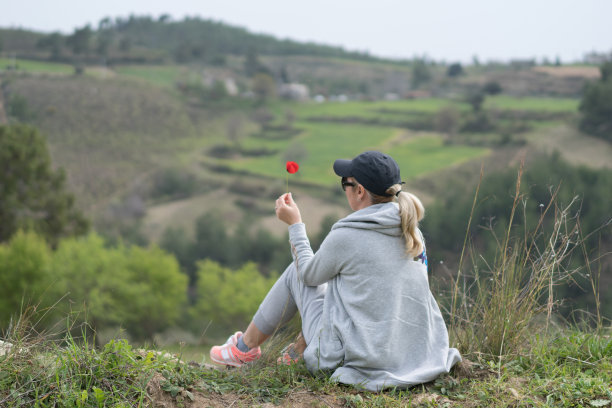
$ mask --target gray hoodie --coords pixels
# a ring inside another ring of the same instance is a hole
[[[437,304],[429,288],[427,267],[422,260],[414,260],[405,254],[405,245],[401,233],[399,211],[396,203],[384,203],[370,206],[355,212],[336,223],[315,255],[312,251],[303,224],[292,225],[289,230],[298,278],[311,287],[328,282],[317,336],[309,343],[304,353],[305,362],[310,371],[333,370],[332,378],[343,383],[359,385],[375,392],[389,386],[403,388],[433,380],[461,360],[458,350],[449,347],[447,330]]]

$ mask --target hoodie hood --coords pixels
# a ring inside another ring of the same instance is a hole
[[[390,236],[401,236],[401,222],[399,214],[399,208],[396,202],[390,202],[372,205],[357,211],[340,220],[332,226],[332,230],[340,228],[350,228],[366,230],[372,230]]]

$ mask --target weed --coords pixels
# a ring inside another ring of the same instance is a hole
[[[578,270],[568,268],[568,258],[581,244],[581,238],[576,238],[579,224],[572,211],[576,199],[563,207],[557,207],[555,190],[550,201],[542,211],[534,231],[524,231],[518,239],[513,236],[513,221],[518,212],[526,208],[526,199],[520,192],[522,166],[518,175],[514,200],[504,237],[498,237],[491,228],[493,238],[497,243],[496,256],[489,263],[469,250],[469,243],[466,236],[458,273],[454,281],[454,290],[452,296],[450,329],[453,340],[464,353],[474,352],[496,357],[501,361],[504,357],[518,355],[524,343],[534,328],[534,318],[542,313],[545,317],[544,330],[550,326],[553,308],[559,303],[554,297],[554,287],[576,274]],[[472,261],[473,274],[468,276],[461,269],[466,248]],[[545,237],[544,227],[549,211],[554,213],[550,228]]]

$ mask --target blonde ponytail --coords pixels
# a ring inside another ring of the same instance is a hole
[[[393,196],[396,196],[398,201],[402,232],[405,239],[406,254],[413,257],[420,255],[424,249],[424,245],[421,234],[418,230],[418,222],[423,219],[425,211],[423,206],[419,198],[413,194],[408,192],[402,191],[400,184],[395,184],[387,189],[385,193],[392,197],[378,196],[370,193],[373,203],[391,202]]]

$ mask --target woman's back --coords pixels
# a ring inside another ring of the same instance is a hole
[[[364,387],[375,390],[387,386],[405,386],[428,381],[447,369],[448,351],[448,335],[437,305],[430,292],[425,264],[407,257],[400,227],[397,206],[392,203],[374,205],[354,213],[337,223],[315,257],[335,257],[338,261],[338,274],[329,282],[321,321],[320,342],[311,342],[304,355],[309,368],[333,369],[342,364],[333,375],[342,382],[357,384],[367,382]],[[458,359],[460,354],[451,352]],[[450,358],[452,366],[456,358]]]

